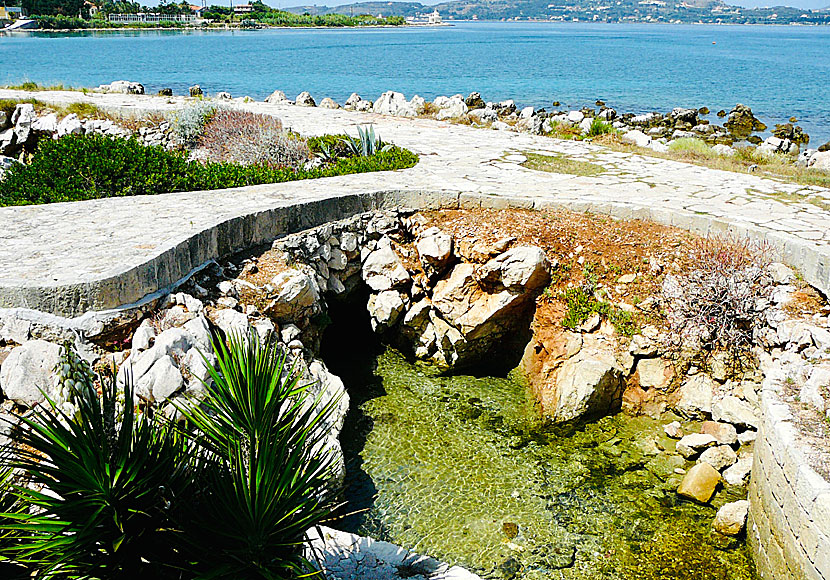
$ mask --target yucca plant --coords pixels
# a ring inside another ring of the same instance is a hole
[[[369,125],[365,129],[359,126],[357,128],[358,134],[357,138],[347,135],[342,141],[351,156],[368,157],[381,152],[390,150],[393,145],[383,143],[379,136],[375,134],[373,125]]]
[[[122,578],[145,572],[159,574],[177,561],[171,545],[168,514],[175,503],[185,497],[191,483],[188,467],[188,444],[173,427],[136,412],[129,380],[123,390],[118,388],[112,370],[95,376],[90,368],[66,345],[57,371],[59,384],[70,391],[69,406],[50,401],[20,421],[26,426],[15,431],[15,453],[10,465],[23,473],[28,485],[13,485],[13,492],[19,504],[31,508],[22,513],[7,511],[2,515],[17,534],[15,545],[7,550],[8,556],[37,570],[41,577],[80,578]],[[91,386],[97,384],[101,387],[101,396]]]
[[[13,471],[7,467],[9,459],[7,455],[7,450],[2,450],[0,454],[0,578],[11,580],[27,578],[30,572],[9,559],[8,555],[12,553],[18,544],[18,531],[9,527],[17,522],[5,514],[21,514],[25,507],[19,502],[17,497],[12,491],[11,484]]]
[[[241,578],[292,579],[315,574],[313,566],[303,555],[307,530],[329,516],[332,510],[332,457],[322,444],[326,436],[323,426],[336,401],[323,402],[318,398],[311,399],[293,369],[286,366],[286,357],[275,341],[260,341],[255,334],[230,336],[226,341],[216,334],[213,338],[213,349],[218,361],[210,373],[212,380],[205,384],[207,394],[200,407],[181,408],[194,429],[193,435],[202,452],[202,463],[197,469],[202,488],[189,510],[177,513],[182,546],[199,578]]]

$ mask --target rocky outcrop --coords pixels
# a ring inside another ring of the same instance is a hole
[[[724,127],[737,139],[745,139],[750,136],[753,132],[766,130],[766,125],[756,118],[750,108],[742,104],[737,104],[729,113],[727,121],[724,123]]]

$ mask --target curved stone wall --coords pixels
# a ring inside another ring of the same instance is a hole
[[[770,381],[765,381],[762,402],[762,422],[754,449],[754,460],[749,490],[750,509],[747,527],[747,537],[754,554],[759,575],[764,580],[830,580],[830,484],[809,466],[803,450],[797,443],[798,435],[789,406],[781,401]]]

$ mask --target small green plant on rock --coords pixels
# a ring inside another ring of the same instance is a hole
[[[635,321],[631,313],[624,311],[608,302],[597,299],[595,292],[595,279],[589,279],[582,285],[568,288],[559,295],[559,299],[565,303],[567,309],[562,321],[562,325],[572,331],[578,331],[581,325],[587,321],[590,317],[596,314],[609,321],[622,336],[633,336],[637,329]]]
[[[588,137],[595,137],[601,135],[616,133],[616,129],[609,123],[598,117],[594,117],[589,128],[588,133]]]

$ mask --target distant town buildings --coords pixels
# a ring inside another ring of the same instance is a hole
[[[118,13],[116,14],[110,14],[108,18],[109,22],[121,24],[140,23],[156,23],[164,21],[192,23],[196,21],[195,15],[146,13],[140,13],[132,14]]]
[[[249,14],[253,12],[253,6],[250,4],[241,4],[233,7],[234,13],[238,15],[243,14]]]

